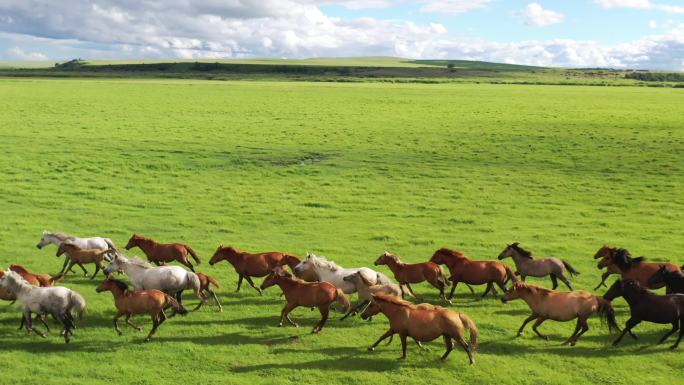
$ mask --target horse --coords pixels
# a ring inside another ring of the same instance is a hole
[[[616,265],[613,264],[606,266],[606,271],[602,274],[601,278],[601,282],[593,290],[598,290],[602,286],[607,288],[605,282],[608,277],[613,274],[621,274],[619,269]],[[609,247],[608,245],[604,245],[596,252],[593,258],[598,259],[602,258],[606,255],[613,253],[614,248]]]
[[[429,261],[440,265],[445,264],[451,273],[449,279],[453,285],[448,298],[452,298],[459,282],[464,282],[470,289],[472,293],[474,291],[470,285],[477,285],[488,284],[482,296],[483,299],[491,290],[493,295],[497,294],[493,284],[496,284],[504,293],[506,290],[505,283],[510,279],[515,280],[515,275],[508,266],[498,261],[475,261],[468,258],[462,253],[458,251],[445,248],[441,248],[434,253]]]
[[[126,316],[125,323],[141,333],[142,329],[130,321],[131,315],[149,313],[153,323],[153,327],[144,341],[149,342],[159,326],[167,319],[164,310],[167,307],[171,307],[175,313],[183,315],[187,314],[187,310],[180,305],[173,297],[159,290],[151,290],[133,291],[129,290],[127,284],[119,280],[107,278],[96,288],[96,292],[110,291],[113,295],[117,312],[113,319],[114,328],[118,335],[122,335],[117,322],[120,317]]]
[[[341,320],[343,320],[354,313],[367,304],[367,301],[371,300],[373,294],[381,293],[401,298],[403,293],[401,287],[395,284],[385,284],[373,285],[368,281],[358,272],[342,278],[346,282],[350,282],[354,284],[358,293],[358,301]]]
[[[125,247],[126,251],[138,246],[146,255],[149,261],[158,266],[176,260],[187,267],[194,272],[194,267],[188,258],[188,253],[199,266],[200,259],[191,247],[185,244],[177,243],[172,243],[166,244],[158,243],[151,239],[137,234],[133,234]]]
[[[502,299],[503,304],[516,299],[523,299],[532,311],[531,315],[525,319],[517,333],[517,337],[521,336],[524,328],[530,321],[537,320],[532,328],[539,337],[546,340],[550,338],[546,335],[542,335],[537,328],[548,319],[563,322],[571,321],[577,317],[577,323],[574,332],[563,344],[574,346],[578,340],[589,328],[587,321],[589,317],[596,313],[605,320],[610,331],[619,329],[616,322],[614,310],[610,302],[589,292],[580,290],[568,292],[558,292],[519,281],[516,281],[504,295]]]
[[[293,255],[287,254],[275,265],[281,267],[288,266],[295,276],[305,281],[310,282],[318,282],[318,276],[310,269],[299,271],[299,274],[295,273],[295,267],[301,263],[301,258]]]
[[[356,288],[353,283],[344,281],[344,277],[352,274],[358,271],[363,275],[366,280],[372,284],[390,284],[391,282],[387,276],[366,267],[356,268],[344,268],[329,260],[324,257],[306,253],[307,257],[298,264],[293,270],[294,274],[299,277],[310,274],[316,277],[316,281],[323,281],[328,282],[343,290],[345,294],[350,294],[355,292]]]
[[[129,276],[134,290],[145,290],[156,289],[167,293],[175,297],[179,304],[182,304],[182,292],[186,289],[192,289],[195,295],[201,302],[205,302],[205,299],[201,293],[201,284],[199,278],[194,272],[190,272],[178,266],[165,266],[153,267],[148,263],[136,257],[129,259],[124,256],[117,253],[113,259],[103,271],[107,275],[116,272],[123,272]]]
[[[58,246],[67,239],[73,244],[84,249],[111,249],[118,250],[110,238],[97,237],[81,238],[76,236],[70,235],[60,232],[52,232],[44,231],[41,238],[36,247],[40,249],[49,244],[54,244]],[[60,273],[64,273],[69,260],[65,259],[64,264]],[[87,273],[83,267],[83,266],[80,267]]]
[[[85,312],[86,303],[82,296],[75,292],[67,288],[59,286],[45,287],[35,287],[22,278],[19,274],[10,270],[6,270],[0,277],[0,287],[7,289],[11,294],[15,295],[17,299],[20,303],[26,328],[29,333],[34,332],[45,339],[45,334],[33,328],[31,317],[32,312],[40,315],[51,314],[54,319],[60,322],[63,326],[62,334],[66,343],[70,343],[70,338],[73,334],[72,330],[75,326],[73,317],[70,311],[75,310],[80,320]]]
[[[653,286],[658,285],[664,283],[666,287],[666,293],[669,294],[679,293],[680,294],[684,294],[684,275],[681,271],[671,270],[666,266],[661,266],[659,270],[650,277],[648,281],[649,286]]]
[[[291,254],[276,251],[256,253],[250,253],[238,250],[230,246],[219,245],[209,262],[212,266],[216,263],[226,259],[234,268],[239,277],[236,292],[239,292],[243,279],[261,295],[261,291],[253,282],[251,277],[262,277],[266,276],[284,259]]]
[[[476,326],[470,318],[463,313],[458,313],[442,307],[427,304],[415,305],[398,297],[379,293],[372,296],[361,315],[363,320],[381,312],[387,317],[390,323],[390,329],[379,338],[368,350],[373,351],[381,341],[396,334],[400,335],[402,346],[402,359],[406,359],[407,337],[411,337],[417,342],[427,342],[443,336],[447,351],[440,357],[444,361],[453,349],[453,341],[459,344],[468,355],[470,365],[474,365],[474,354],[476,349],[478,332]],[[466,342],[463,336],[466,329],[470,331],[470,341]]]
[[[393,273],[395,278],[401,287],[406,286],[411,295],[416,296],[410,285],[412,283],[418,283],[427,281],[439,290],[441,298],[448,303],[452,303],[446,298],[445,289],[450,283],[445,276],[441,268],[438,264],[431,262],[424,262],[412,264],[403,263],[398,257],[386,251],[375,260],[374,265],[387,265]]]
[[[206,274],[199,272],[195,272],[200,281],[200,291],[206,299],[206,296],[205,292],[211,294],[215,301],[219,309],[219,312],[222,312],[223,310],[222,306],[216,294],[209,286],[213,284],[216,288],[220,288],[218,281],[212,277]],[[201,301],[193,310],[194,311],[198,310],[203,304]]]
[[[42,287],[48,287],[52,286],[56,282],[62,280],[65,276],[62,274],[58,274],[54,276],[51,276],[47,274],[36,274],[30,273],[27,269],[20,265],[16,264],[11,264],[9,269],[17,273],[28,282],[35,286]]]
[[[558,278],[571,290],[573,289],[570,283],[563,273],[566,269],[572,277],[580,274],[567,262],[558,258],[545,258],[534,260],[530,252],[521,248],[518,242],[509,245],[499,254],[498,259],[502,260],[510,256],[514,261],[517,270],[523,282],[527,276],[538,277],[550,276],[554,291],[558,286]]]
[[[274,285],[278,285],[284,294],[287,302],[282,310],[278,326],[283,327],[283,319],[286,319],[292,326],[299,327],[296,323],[290,319],[289,314],[293,309],[300,306],[312,308],[317,307],[321,315],[321,319],[313,328],[312,333],[320,333],[329,316],[329,310],[332,303],[336,302],[342,307],[341,312],[346,313],[349,309],[351,304],[348,298],[342,290],[327,282],[318,282],[312,283],[302,281],[293,277],[281,267],[276,267],[272,271],[266,278],[260,287],[263,290]]]
[[[669,348],[676,349],[684,335],[684,294],[676,294],[658,295],[640,286],[638,280],[628,279],[617,279],[604,295],[605,299],[611,301],[615,298],[622,296],[628,303],[630,310],[630,317],[627,321],[625,327],[622,332],[613,343],[613,346],[617,346],[626,333],[630,333],[635,340],[637,338],[630,331],[642,321],[646,321],[661,324],[671,324],[673,328],[660,339],[658,343],[662,343],[679,329],[679,335],[677,341]]]
[[[66,271],[70,271],[74,264],[78,264],[84,271],[84,276],[88,275],[82,264],[88,263],[92,263],[96,265],[95,273],[92,275],[91,280],[95,278],[99,271],[104,268],[103,263],[106,257],[111,255],[114,251],[113,249],[108,249],[104,250],[100,249],[82,249],[67,240],[59,245],[56,255],[58,258],[63,254],[67,254],[69,262],[69,264]]]
[[[599,270],[605,267],[613,266],[617,267],[623,279],[632,279],[638,281],[643,288],[657,289],[666,285],[662,282],[657,284],[649,285],[648,279],[663,266],[676,271],[680,271],[680,267],[672,263],[650,262],[646,262],[646,257],[632,257],[628,250],[620,248],[609,248],[603,253],[598,265]]]

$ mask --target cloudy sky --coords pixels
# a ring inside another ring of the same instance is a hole
[[[253,57],[296,58],[341,56],[391,56],[438,59],[443,58],[480,60],[548,66],[637,68],[684,70],[684,0],[419,0],[415,1],[395,0],[0,0],[0,60],[61,60],[79,57],[86,59],[147,58],[230,58]]]

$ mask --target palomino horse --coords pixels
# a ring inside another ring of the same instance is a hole
[[[458,313],[442,307],[427,304],[415,305],[394,296],[383,294],[375,294],[360,316],[365,319],[381,312],[389,319],[390,329],[379,338],[368,350],[373,351],[378,344],[385,339],[399,333],[402,346],[402,359],[406,359],[407,337],[411,337],[417,342],[427,342],[443,336],[446,347],[446,351],[440,359],[445,360],[453,348],[453,341],[459,344],[467,353],[470,364],[474,364],[474,354],[477,344],[477,328],[470,318],[462,313]],[[465,330],[470,330],[470,341],[468,344],[463,337]]]
[[[78,264],[84,271],[84,276],[88,276],[82,264],[88,263],[92,263],[96,265],[95,273],[92,275],[91,280],[94,279],[99,271],[104,268],[103,261],[116,251],[112,249],[103,250],[101,249],[82,249],[68,241],[60,243],[56,255],[58,257],[66,253],[68,257],[69,263],[66,271],[68,271],[72,268],[74,264]]]
[[[503,295],[502,302],[506,303],[512,300],[521,298],[526,302],[532,311],[531,315],[525,319],[518,331],[517,336],[521,336],[524,328],[531,320],[537,320],[532,328],[541,339],[549,340],[548,336],[541,334],[537,329],[545,320],[550,319],[555,321],[566,322],[577,318],[577,323],[574,332],[563,344],[575,345],[578,340],[589,328],[587,320],[591,315],[597,313],[606,320],[610,331],[619,329],[616,322],[614,311],[609,301],[585,291],[557,292],[537,286],[518,281]]]
[[[488,284],[482,296],[483,299],[490,291],[496,295],[496,291],[492,284],[496,284],[504,293],[506,290],[505,283],[510,279],[515,280],[515,275],[509,267],[498,261],[475,261],[468,258],[462,253],[458,251],[445,248],[441,248],[434,253],[430,260],[434,263],[447,266],[451,275],[449,278],[453,285],[450,292],[449,299],[453,297],[456,287],[459,282],[463,282],[468,285],[477,285]]]
[[[377,258],[374,263],[376,266],[381,265],[387,265],[394,275],[400,286],[406,286],[411,295],[416,296],[410,285],[412,283],[418,283],[426,281],[439,290],[441,298],[446,302],[450,303],[445,294],[445,289],[449,284],[441,268],[438,264],[431,262],[426,262],[411,264],[404,263],[396,256],[388,252],[385,252]]]
[[[115,257],[104,270],[104,274],[108,275],[114,272],[123,272],[128,275],[135,290],[149,290],[154,289],[162,291],[174,296],[179,303],[182,304],[182,292],[186,289],[192,289],[195,295],[202,303],[206,300],[201,293],[201,286],[199,278],[194,272],[190,272],[178,266],[165,266],[153,267],[148,263],[136,257],[129,259],[122,255],[116,253]]]
[[[218,281],[212,277],[206,274],[200,272],[196,272],[197,275],[200,281],[201,289],[200,291],[205,298],[208,296],[204,292],[211,294],[219,309],[219,313],[223,311],[222,306],[215,292],[211,289],[210,285],[214,285],[216,288],[220,288]],[[200,302],[193,310],[194,311],[198,310],[204,303]]]
[[[300,306],[312,308],[317,307],[321,315],[321,319],[313,328],[312,333],[319,333],[328,319],[330,306],[335,301],[342,307],[341,312],[346,313],[349,309],[351,304],[348,298],[342,290],[327,282],[319,282],[313,283],[305,282],[294,278],[281,267],[276,267],[267,277],[261,285],[262,290],[274,285],[278,285],[284,294],[287,302],[285,306],[282,310],[279,322],[279,326],[283,326],[283,319],[286,319],[293,326],[298,327],[298,325],[290,319],[289,314],[293,309]]]
[[[669,294],[679,293],[680,294],[684,294],[684,275],[681,271],[671,270],[666,266],[661,266],[661,268],[649,278],[648,282],[650,286],[660,285],[664,283],[666,287],[666,293]]]
[[[34,332],[41,337],[46,338],[44,334],[33,328],[31,314],[35,313],[40,315],[51,314],[55,320],[59,321],[63,326],[62,334],[66,343],[69,343],[70,338],[73,334],[71,330],[75,328],[74,321],[71,311],[75,310],[80,319],[85,311],[86,304],[84,299],[76,292],[64,287],[59,286],[45,287],[35,287],[22,278],[19,274],[10,270],[6,270],[0,277],[0,286],[8,291],[15,296],[21,305],[25,325],[28,332]]]
[[[386,284],[372,285],[358,272],[342,278],[346,282],[350,282],[354,284],[358,293],[358,301],[342,319],[343,320],[354,313],[355,313],[362,307],[366,305],[368,301],[372,299],[372,295],[381,293],[401,298],[402,295],[402,291],[399,285],[393,284]]]
[[[554,291],[558,286],[558,278],[571,290],[573,289],[570,283],[563,273],[566,269],[571,275],[575,276],[579,274],[570,264],[565,261],[558,258],[545,258],[534,260],[530,252],[521,248],[518,242],[516,242],[507,246],[498,257],[499,261],[509,257],[513,259],[518,273],[524,282],[527,276],[538,277],[550,276]]]
[[[157,265],[176,260],[189,268],[194,272],[194,267],[187,257],[190,255],[198,265],[200,261],[194,250],[187,245],[179,243],[172,243],[166,244],[158,243],[151,239],[134,233],[128,242],[125,248],[129,250],[134,247],[139,247],[146,255],[149,261]]]
[[[308,274],[315,276],[317,281],[323,281],[328,282],[341,289],[347,294],[352,293],[356,291],[356,287],[353,283],[344,281],[344,277],[355,273],[360,272],[367,281],[372,284],[387,284],[391,283],[390,279],[384,274],[375,271],[366,267],[356,268],[344,268],[329,260],[324,257],[308,253],[306,259],[302,260],[293,270],[298,277],[302,277]]]
[[[684,334],[684,294],[677,294],[657,295],[644,288],[639,285],[638,281],[630,279],[625,279],[621,280],[617,280],[609,289],[603,297],[611,302],[614,298],[622,296],[627,302],[630,308],[630,318],[627,320],[626,325],[619,337],[613,342],[613,346],[617,346],[626,333],[630,333],[635,340],[637,338],[630,331],[642,321],[646,321],[661,324],[671,324],[673,328],[661,338],[658,343],[663,343],[670,336],[679,329],[679,335],[677,341],[671,346],[671,350],[677,348]]]
[[[664,283],[649,285],[648,279],[663,266],[675,271],[680,271],[680,267],[672,263],[662,262],[645,262],[645,257],[633,258],[628,250],[620,248],[607,248],[602,255],[601,259],[598,264],[599,269],[606,267],[615,266],[619,271],[623,279],[632,279],[638,281],[640,286],[646,288],[657,289],[663,287]]]
[[[251,253],[246,252],[235,249],[233,247],[220,245],[216,250],[209,262],[212,266],[216,263],[226,259],[234,268],[239,277],[236,292],[239,292],[243,279],[247,281],[247,283],[261,294],[261,290],[252,281],[251,277],[263,277],[269,274],[285,257],[291,255],[287,253],[272,251],[271,252]]]
[[[50,232],[44,231],[41,239],[36,247],[40,249],[49,244],[54,244],[58,246],[67,239],[73,244],[84,249],[102,249],[100,250],[112,249],[117,250],[112,240],[108,238],[98,237],[81,238],[76,236],[70,235],[60,232]],[[66,267],[69,261],[68,259],[65,259],[64,264],[60,273],[66,273]],[[82,265],[81,267],[85,273],[87,273]]]
[[[118,335],[122,335],[117,322],[120,317],[126,316],[125,323],[140,332],[143,329],[132,323],[130,319],[132,315],[149,313],[153,323],[153,327],[144,341],[149,342],[157,329],[167,318],[164,312],[164,308],[171,307],[174,312],[182,315],[187,314],[187,310],[182,307],[173,297],[159,290],[151,290],[133,291],[129,290],[127,284],[119,280],[107,278],[96,288],[96,292],[110,291],[113,295],[117,312],[113,319],[114,328]]]

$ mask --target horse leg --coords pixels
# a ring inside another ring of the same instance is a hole
[[[65,273],[71,272],[75,274],[75,271],[72,269],[75,264],[75,262],[71,261],[68,257],[65,261],[65,265],[68,264],[68,267],[66,267],[64,275]]]
[[[86,277],[88,276],[88,273],[84,266],[80,262],[76,262],[78,265],[82,270],[84,274],[83,276]]]
[[[358,309],[365,303],[362,301],[358,301],[361,303],[358,303],[351,307],[349,310],[340,320],[344,320],[347,318],[351,315],[358,311]]]
[[[329,316],[329,305],[322,305],[324,306],[319,306],[319,310],[321,314],[321,319],[317,324],[312,331],[312,333],[320,333]]]
[[[642,321],[633,317],[630,317],[627,321],[625,327],[621,333],[618,337],[613,343],[613,346],[617,346],[626,333],[631,331],[631,329],[637,325]]]
[[[567,286],[570,291],[574,290],[568,279],[566,278],[562,272],[561,272],[557,274],[556,274],[561,281]]]
[[[684,316],[679,315],[681,316],[680,317],[679,324],[680,322],[679,329],[679,335],[677,340],[675,343],[675,344],[670,347],[672,349],[676,349],[684,336]]]
[[[538,330],[538,328],[546,319],[545,317],[541,316],[539,317],[538,317],[534,324],[532,328],[535,333],[541,338],[548,341],[549,339],[550,338],[546,335],[541,334]]]
[[[280,319],[278,327],[282,327],[283,325],[283,319],[287,319],[288,322],[293,326],[298,327],[299,325],[294,322],[289,318],[289,314],[296,306],[288,302],[282,310]]]
[[[485,298],[488,293],[493,289],[492,282],[488,282],[485,290],[481,297],[481,299]]]
[[[142,330],[142,328],[134,324],[130,319],[132,314],[127,312],[125,322],[130,326],[136,330],[136,331],[141,332]]]
[[[472,286],[471,285],[466,283],[466,285],[470,291],[472,295],[473,294],[474,296],[475,292]]]
[[[239,278],[237,286],[237,288],[236,292],[239,292],[240,290],[241,285],[244,278],[243,275],[239,274]]]
[[[246,275],[244,276],[250,286],[254,288],[260,295],[263,295],[263,293],[261,289],[256,286],[255,285],[252,280],[249,276]]]
[[[469,344],[464,340],[462,336],[457,334],[456,336],[452,336],[452,337],[463,349],[467,354],[469,359],[469,364],[472,365],[474,364],[473,350]]]
[[[523,274],[520,274],[520,277],[521,281],[525,282],[526,278],[527,275]]]
[[[38,315],[37,314],[36,319],[40,321],[45,328],[46,328],[47,332],[50,332],[50,328],[46,321],[45,316],[43,315]]]
[[[576,325],[576,327],[573,333],[562,345],[566,345],[574,341],[574,338],[580,330],[582,326],[581,325],[580,319],[579,316]]]
[[[150,332],[146,338],[145,338],[144,342],[149,342],[154,334],[161,323],[159,320],[158,315],[152,317],[153,325],[153,326]]]
[[[580,337],[587,331],[589,330],[589,325],[588,327],[587,318],[589,317],[586,317],[581,319],[582,326],[582,330],[576,335],[573,342],[571,342],[571,346],[575,346],[575,345]]]
[[[187,258],[188,257],[183,257],[185,258],[179,259],[179,261],[180,263],[188,267],[193,272],[195,272],[194,267]]]
[[[121,312],[117,312],[117,313],[113,319],[114,328],[118,335],[121,336],[122,334],[122,333],[118,325],[118,320],[124,313]]]
[[[550,276],[552,283],[552,290],[556,290],[556,289],[558,286],[557,278],[555,274],[551,273]]]
[[[603,273],[601,277],[601,281],[594,289],[594,290],[598,290],[601,286],[607,287],[607,285],[605,283],[606,279],[611,275],[611,273],[606,271],[606,272]]]
[[[28,332],[34,332],[38,335],[43,338],[46,338],[45,334],[33,328],[33,326],[31,316],[31,312],[29,311],[25,311],[24,314],[25,324]]]
[[[68,263],[69,265],[70,259],[67,257],[65,257],[64,263],[62,269],[61,269],[59,274],[66,274],[69,270],[67,268]]]
[[[519,329],[517,335],[517,337],[520,337],[522,334],[523,330],[527,324],[531,321],[536,319],[540,316],[535,313],[532,313],[529,317],[525,319],[523,323]]]
[[[450,293],[448,297],[450,299],[452,299],[454,295],[457,285],[459,282],[456,280],[452,280],[452,287],[450,291]]]
[[[665,334],[658,342],[658,344],[660,344],[664,342],[675,332],[679,329],[679,323],[680,322],[676,321],[672,323],[672,329]]]
[[[408,289],[413,296],[417,298],[417,297],[414,292],[412,288],[409,283],[407,283],[405,284]]]
[[[391,337],[395,334],[393,330],[391,328],[386,332],[373,344],[366,350],[370,351],[374,351],[375,348],[384,340],[389,337]],[[391,343],[391,338],[390,341]]]
[[[92,274],[91,280],[93,280],[100,270],[102,268],[101,263],[96,263],[96,269],[93,275]]]
[[[441,356],[440,360],[445,360],[453,349],[453,342],[451,336],[447,334],[443,334],[443,336],[446,348],[446,352]]]
[[[207,289],[207,291],[211,294],[214,299],[216,303],[219,308],[219,312],[222,312],[223,310],[223,309],[218,297],[214,291],[210,289]]]
[[[399,359],[404,360],[402,359],[406,359],[407,355],[407,335],[405,334],[400,334],[400,338],[402,347],[402,355]]]
[[[505,286],[505,282],[499,281],[495,281],[495,282],[500,289],[505,293],[507,290]]]

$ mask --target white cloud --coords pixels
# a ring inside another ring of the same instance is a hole
[[[652,2],[649,0],[595,0],[596,3],[602,7],[607,9],[614,8],[625,8],[649,10],[656,10],[671,13],[684,14],[684,6],[672,5]]]
[[[425,4],[419,9],[423,12],[432,13],[443,13],[452,14],[463,13],[485,7],[490,4],[491,0],[425,0],[421,2]]]
[[[651,20],[648,22],[649,28],[654,29],[658,28],[658,24],[657,21],[653,20]]]
[[[13,47],[6,50],[9,59],[15,60],[28,61],[41,61],[49,59],[47,56],[41,53],[37,52],[28,52],[19,47]]]
[[[564,15],[556,11],[545,9],[539,4],[537,2],[528,4],[525,10],[517,12],[517,15],[523,18],[525,26],[542,27],[561,23],[564,19]]]

